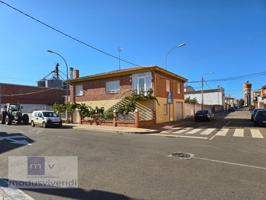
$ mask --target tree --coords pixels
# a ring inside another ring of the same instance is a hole
[[[198,103],[197,98],[190,99],[190,97],[188,97],[185,99],[185,103],[196,104]]]
[[[78,104],[76,103],[68,103],[64,106],[66,106],[66,111],[70,114],[71,118],[70,120],[72,124],[73,122],[73,114],[76,109],[77,107],[78,109]]]
[[[66,110],[66,105],[64,104],[59,104],[55,103],[53,106],[53,108],[54,112],[61,116],[61,114],[65,112]]]

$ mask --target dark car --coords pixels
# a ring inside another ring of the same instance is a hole
[[[251,112],[251,121],[254,121],[254,118],[257,112],[265,109],[253,109]]]
[[[254,126],[266,126],[266,110],[259,110],[254,117]]]
[[[229,109],[228,107],[228,112],[235,112],[235,108],[234,107],[230,107]]]
[[[194,117],[195,121],[210,121],[215,119],[214,113],[212,111],[208,110],[200,110],[198,111],[197,111]]]

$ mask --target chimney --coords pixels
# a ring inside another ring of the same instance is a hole
[[[72,67],[70,67],[70,78],[72,81],[73,77],[73,72],[74,68]]]
[[[73,74],[73,79],[75,79],[79,78],[79,70],[78,69],[74,69]]]

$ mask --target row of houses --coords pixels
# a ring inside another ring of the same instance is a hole
[[[253,103],[255,108],[266,108],[266,85],[262,86],[264,87],[260,87],[262,88],[254,91],[253,92]]]
[[[68,100],[73,103],[84,104],[93,108],[97,107],[106,110],[110,109],[114,110],[119,105],[125,103],[125,99],[133,93],[142,93],[146,94],[148,91],[152,91],[152,96],[156,98],[137,102],[136,107],[139,114],[138,120],[145,122],[152,122],[152,124],[167,123],[165,122],[181,120],[192,115],[202,107],[199,104],[193,106],[184,102],[186,98],[197,99],[198,103],[202,102],[202,96],[204,99],[205,109],[212,109],[216,111],[224,109],[225,105],[225,100],[224,89],[220,87],[216,89],[200,91],[196,91],[191,87],[185,87],[184,85],[187,79],[183,77],[157,66],[148,66],[146,67],[137,67],[97,74],[83,77],[79,77],[79,72],[73,74],[69,83],[69,95]],[[0,83],[0,103],[21,103],[25,109],[24,112],[31,112],[37,109],[50,109],[54,103],[64,103],[66,98],[66,88],[48,87],[45,85],[55,85],[53,84],[40,84],[40,80],[37,86],[32,86],[8,84]],[[80,114],[77,110],[73,115],[73,119],[74,123],[81,123],[81,118]],[[55,77],[58,77],[57,70],[55,70]]]

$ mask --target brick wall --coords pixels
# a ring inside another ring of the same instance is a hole
[[[170,86],[171,90],[173,93],[173,98],[176,99],[184,99],[184,84],[181,80],[179,81],[170,77],[167,76],[163,74],[157,73],[155,73],[153,74],[155,82],[154,91],[155,96],[158,97],[167,98],[166,85],[166,80],[170,80]],[[177,85],[178,81],[180,84],[180,94],[177,93]]]
[[[31,104],[42,104],[51,105],[55,103],[64,103],[64,99],[65,91],[61,89],[55,89],[45,88],[30,86],[19,85],[7,84],[0,84],[0,96],[0,101],[2,104],[6,103],[10,103]],[[36,94],[31,94],[25,95],[25,93],[34,93]],[[17,96],[7,96],[9,95],[15,95]],[[21,95],[17,95],[18,94],[23,94]]]
[[[131,81],[131,77],[129,76],[122,76],[120,77],[110,78],[106,79],[96,80],[85,81],[81,83],[77,83],[79,84],[83,84],[84,95],[82,96],[75,96],[75,85],[71,86],[70,89],[71,98],[70,98],[73,103],[74,99],[77,102],[91,101],[100,100],[105,100],[118,99],[122,98],[125,94],[130,92],[132,87]],[[106,82],[111,81],[115,81],[117,80],[121,81],[120,82],[120,92],[118,93],[113,94],[109,93],[106,92]]]

